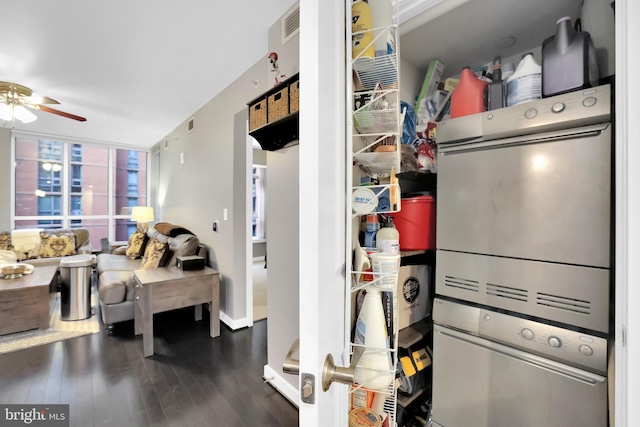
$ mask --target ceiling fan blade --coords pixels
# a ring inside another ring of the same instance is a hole
[[[58,101],[49,97],[43,96],[30,96],[25,98],[25,100],[29,103],[33,105],[52,104],[60,104]]]
[[[36,108],[46,112],[58,115],[64,117],[83,122],[87,121],[86,120],[86,118],[75,115],[58,110],[42,105],[35,105]]]

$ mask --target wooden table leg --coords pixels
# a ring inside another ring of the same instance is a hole
[[[147,357],[154,355],[153,334],[153,311],[151,306],[153,287],[151,286],[146,286],[142,288],[142,294],[141,301],[142,313],[142,317],[143,351],[144,356]]]
[[[219,277],[217,274],[212,276],[212,296],[210,310],[210,336],[213,338],[220,336],[219,300]]]
[[[134,295],[134,333],[136,336],[143,333],[143,306],[142,308],[143,300],[142,289],[140,284],[136,283],[136,287]]]
[[[194,307],[195,313],[194,311],[194,315],[195,321],[201,321],[202,319],[202,304],[196,304]]]

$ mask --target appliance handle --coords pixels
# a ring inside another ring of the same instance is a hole
[[[491,140],[487,141],[481,140],[477,140],[449,145],[438,145],[438,151],[444,155],[468,153],[477,151],[510,147],[563,140],[598,136],[605,129],[611,124],[605,123],[596,125],[586,126],[576,129],[566,130],[514,137]]]
[[[594,386],[606,382],[606,377],[548,359],[497,343],[462,332],[442,327],[438,325],[434,325],[437,333],[459,340],[482,347],[490,351],[496,352],[529,364],[564,376],[583,383]]]

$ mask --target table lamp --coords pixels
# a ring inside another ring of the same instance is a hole
[[[131,220],[136,221],[138,229],[145,233],[147,232],[148,228],[148,222],[153,221],[154,219],[154,211],[152,207],[142,206],[133,206],[131,214]]]

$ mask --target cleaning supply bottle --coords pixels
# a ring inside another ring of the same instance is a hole
[[[373,24],[371,10],[367,1],[357,0],[352,5],[352,33],[359,33],[352,36],[352,56],[357,66],[373,65],[373,60],[375,56],[375,50],[373,41],[374,37],[372,32]]]
[[[535,60],[532,53],[526,53],[523,56],[514,73],[507,81],[507,106],[511,106],[526,102],[532,101],[537,99],[541,99],[542,95],[541,87],[542,79],[542,71],[541,67]]]
[[[488,84],[487,93],[487,110],[489,111],[505,107],[505,95],[504,84],[502,80],[502,70],[501,57],[498,56],[494,59],[492,73],[492,81]]]
[[[376,58],[377,57],[391,54],[395,52],[392,30],[391,28],[393,23],[393,7],[390,0],[367,0],[371,10],[372,20],[372,27],[374,30],[374,49]]]
[[[355,380],[363,387],[374,390],[387,390],[392,380],[391,369],[391,359],[387,344],[386,322],[380,292],[374,289],[367,289],[355,327],[354,344],[364,345],[365,349],[355,369]]]
[[[378,230],[378,218],[376,214],[366,215],[366,229],[365,227],[363,246],[371,248],[375,247],[376,234]]]
[[[451,118],[461,117],[467,115],[482,112],[486,110],[485,93],[488,82],[481,80],[471,71],[470,67],[465,67],[462,71],[460,80],[451,97]]]
[[[572,26],[570,16],[564,16],[557,21],[555,35],[549,37],[542,42],[542,92],[543,98],[575,90],[596,86],[599,80],[599,72],[594,44],[589,33],[585,31],[579,31]]]
[[[383,253],[399,254],[399,232],[394,226],[392,218],[388,217],[383,219],[383,222],[381,227],[376,234],[376,248],[380,249]]]

